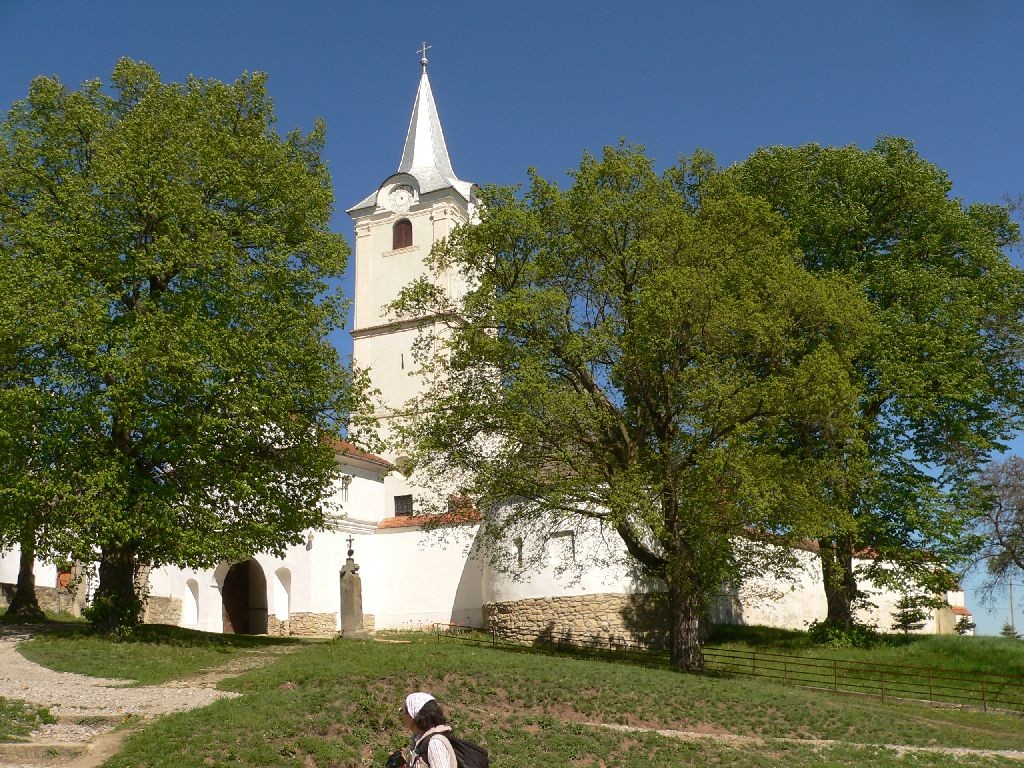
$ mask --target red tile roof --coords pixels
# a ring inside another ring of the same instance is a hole
[[[348,441],[340,439],[331,439],[331,443],[336,452],[340,454],[344,457],[349,457],[376,464],[386,467],[390,467],[391,463],[387,460],[377,455],[364,451]]]
[[[403,516],[384,519],[377,525],[378,529],[391,529],[417,527],[421,526],[440,527],[445,526],[478,523],[483,517],[477,509],[467,509],[434,515],[425,515]]]
[[[956,615],[967,616],[972,616],[971,611],[965,607],[961,606],[950,606],[951,612]]]

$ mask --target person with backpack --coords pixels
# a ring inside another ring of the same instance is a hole
[[[471,742],[454,737],[441,706],[431,694],[424,692],[416,692],[408,695],[401,708],[404,725],[412,733],[407,767],[412,768],[489,768],[488,753],[481,747]]]

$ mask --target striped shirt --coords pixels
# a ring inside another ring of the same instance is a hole
[[[414,753],[414,758],[408,768],[423,768],[428,765],[432,768],[458,768],[453,748],[445,735],[452,730],[447,726],[438,726],[431,729],[414,741],[414,747],[424,739],[431,735],[427,748],[426,761]]]

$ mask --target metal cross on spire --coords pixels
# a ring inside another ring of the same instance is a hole
[[[348,557],[350,558],[354,555],[353,546],[353,537],[350,535],[347,540],[348,546]]]
[[[420,63],[425,74],[428,62],[427,52],[432,46],[428,45],[426,41],[424,41],[421,47],[418,51],[421,55]]]

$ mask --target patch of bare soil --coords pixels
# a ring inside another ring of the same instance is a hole
[[[508,718],[510,712],[515,712],[519,727],[523,727],[522,718],[532,715],[549,716],[566,723],[575,723],[589,727],[618,731],[622,733],[655,733],[666,737],[687,740],[708,740],[740,747],[753,747],[764,748],[773,744],[800,745],[815,748],[829,748],[839,746],[873,746],[895,752],[900,756],[911,753],[939,754],[951,757],[978,756],[1001,757],[1024,762],[1024,751],[1017,750],[887,744],[870,745],[859,742],[822,739],[810,737],[777,737],[735,734],[719,725],[708,723],[693,723],[682,729],[670,729],[631,714],[624,715],[625,723],[613,723],[593,722],[574,709],[571,705],[549,701],[539,706],[523,706],[520,702],[512,703],[505,690],[499,689],[489,693],[489,697],[470,708],[472,714],[486,721],[494,722]],[[437,691],[443,690],[456,681],[443,679],[438,682]]]
[[[296,645],[278,645],[239,652],[224,664],[188,677],[163,683],[161,687],[174,688],[213,688],[221,681],[270,664],[282,655],[294,652],[303,646]]]
[[[635,726],[588,722],[588,726],[629,733],[648,732],[671,738],[686,740],[705,739],[740,746],[762,746],[770,742],[819,747],[849,746],[850,742],[821,739],[774,738],[768,739],[717,732],[703,732],[696,730],[682,730],[651,728],[643,728]],[[857,743],[856,746],[871,746],[894,751],[900,756],[911,753],[924,753],[945,755],[953,757],[972,756],[1003,757],[1024,762],[1024,751],[932,746],[915,746],[890,744],[864,745]]]

